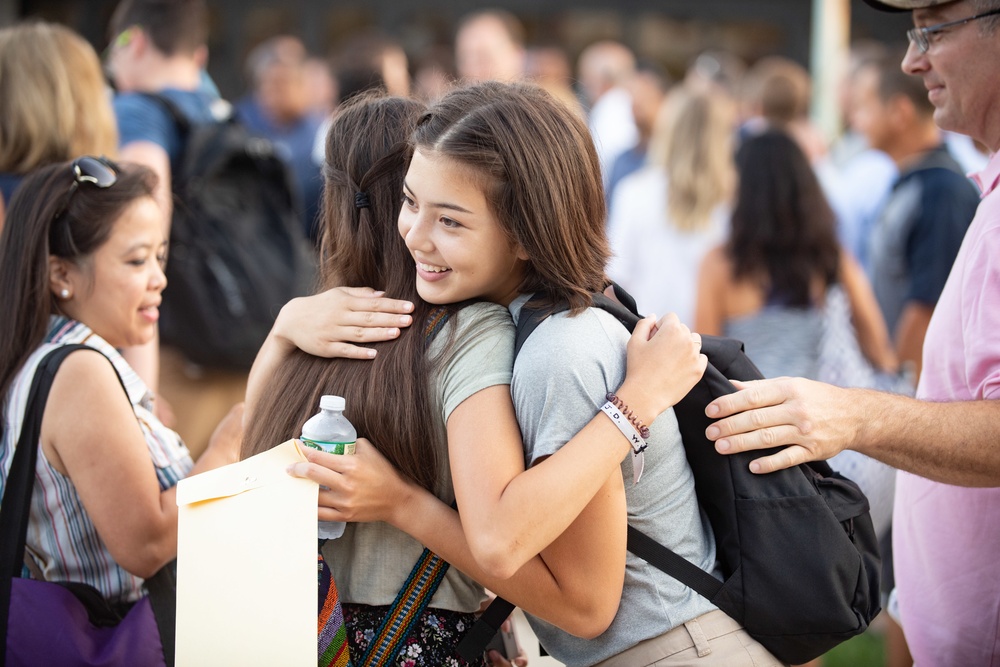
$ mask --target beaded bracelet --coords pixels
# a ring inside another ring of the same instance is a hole
[[[609,392],[606,395],[606,400],[610,402],[618,408],[632,424],[644,440],[649,438],[650,432],[648,427],[644,425],[642,421],[635,414],[616,394]]]

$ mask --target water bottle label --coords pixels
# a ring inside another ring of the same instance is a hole
[[[305,438],[300,438],[302,444],[317,450],[333,454],[346,454],[351,455],[355,454],[356,442],[333,442],[316,440],[312,440]]]

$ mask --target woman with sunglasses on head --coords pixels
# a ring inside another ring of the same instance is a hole
[[[111,604],[126,605],[142,596],[142,582],[176,556],[177,516],[174,487],[180,478],[237,460],[241,411],[236,410],[221,424],[204,456],[195,465],[180,438],[155,418],[151,394],[117,349],[148,342],[155,333],[161,292],[167,284],[162,268],[166,246],[159,207],[153,197],[155,177],[149,169],[133,165],[119,166],[105,159],[85,157],[40,168],[25,179],[8,208],[7,222],[0,237],[0,396],[4,397],[0,446],[0,487],[4,487],[25,417],[28,391],[40,360],[58,346],[79,343],[95,350],[70,353],[55,376],[44,412],[25,554],[46,580],[77,582],[93,585]]]

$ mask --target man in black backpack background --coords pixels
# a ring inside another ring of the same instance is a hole
[[[865,0],[880,10],[911,11],[915,28],[907,32],[910,44],[902,65],[904,72],[922,78],[938,127],[969,135],[994,153],[985,169],[973,177],[983,196],[928,325],[923,352],[923,367],[916,400],[867,390],[842,389],[796,377],[752,382],[742,391],[713,401],[706,410],[709,417],[724,418],[706,430],[720,452],[727,453],[779,447],[750,464],[753,471],[764,473],[806,461],[826,459],[849,447],[899,468],[893,524],[896,582],[902,624],[915,664],[960,667],[995,665],[1000,659],[1000,579],[996,575],[996,555],[1000,547],[1000,262],[1000,77],[1000,0]]]
[[[172,208],[172,166],[177,164],[183,149],[181,133],[169,112],[158,102],[143,93],[158,94],[174,103],[192,123],[212,122],[229,112],[229,105],[222,99],[206,74],[208,26],[206,5],[203,0],[124,0],[116,7],[110,26],[109,69],[118,92],[114,102],[120,137],[120,160],[140,163],[152,168],[159,178],[158,197],[165,214],[164,223],[169,230]],[[174,426],[196,457],[206,447],[211,433],[232,405],[243,400],[246,382],[246,373],[194,365],[175,349],[165,346],[160,349],[158,365],[155,359],[155,350],[145,350],[137,369],[150,388],[166,399],[175,416]]]

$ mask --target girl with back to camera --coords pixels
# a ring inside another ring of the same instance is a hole
[[[71,353],[57,372],[45,407],[27,537],[27,556],[48,581],[82,582],[95,587],[111,603],[123,609],[142,595],[142,582],[176,556],[177,520],[175,485],[182,477],[237,460],[240,412],[235,410],[217,431],[207,452],[195,464],[177,434],[162,425],[153,414],[152,395],[117,350],[146,342],[154,336],[161,293],[167,283],[161,268],[166,247],[159,208],[152,196],[156,177],[147,169],[133,165],[120,167],[104,159],[87,157],[43,167],[27,177],[14,196],[0,241],[0,394],[3,398],[3,425],[0,443],[0,488],[5,486],[26,411],[27,394],[38,363],[52,348],[81,342],[97,351]]]
[[[585,125],[541,90],[529,85],[486,83],[450,92],[422,118],[413,136],[414,155],[405,179],[399,229],[416,264],[417,292],[428,302],[445,305],[478,298],[507,306],[516,318],[527,301],[568,302],[574,310],[547,318],[525,343],[514,364],[511,388],[524,443],[528,472],[514,473],[509,452],[490,437],[494,424],[467,401],[448,420],[450,460],[462,528],[477,564],[506,578],[537,552],[551,571],[588,581],[593,597],[614,595],[610,622],[578,628],[533,617],[532,624],[549,654],[569,665],[778,664],[734,622],[684,586],[624,550],[627,521],[707,570],[714,569],[714,538],[699,509],[674,414],[648,402],[656,379],[637,391],[629,387],[636,342],[611,315],[590,306],[591,295],[605,287],[604,205],[597,157]],[[332,488],[321,500],[323,519],[383,520],[404,530],[449,560],[453,546],[439,534],[442,517],[454,514],[432,495],[389,471],[377,456],[348,462],[312,454],[293,470]],[[635,484],[630,443],[602,410],[607,394],[619,388],[618,396],[649,426],[643,478]],[[579,444],[579,430],[601,436],[604,451],[613,450],[615,464],[604,468],[595,493],[585,494],[575,475],[589,460],[568,451]],[[540,502],[505,513],[505,501],[512,490],[535,493]],[[565,504],[574,506],[566,529],[551,536],[552,516],[565,514]],[[479,435],[455,447],[451,435],[463,427]],[[588,554],[606,551],[603,561]],[[711,649],[710,660],[696,658]],[[624,381],[628,345],[629,373]]]
[[[846,295],[860,347],[868,361],[878,370],[895,371],[896,362],[884,322],[870,287],[857,262],[839,247],[835,232],[834,215],[805,156],[793,139],[779,129],[748,138],[738,153],[739,185],[728,242],[713,249],[701,264],[695,328],[703,334],[732,336],[745,342],[747,351],[765,376],[790,375],[819,379],[819,348],[824,326],[823,308],[828,298]]]
[[[607,418],[599,415],[568,445],[565,457],[576,455],[575,471],[546,465],[507,489],[503,512],[523,521],[532,507],[553,504],[552,511],[533,522],[534,532],[515,551],[521,561],[516,574],[504,563],[502,576],[477,564],[457,516],[447,505],[459,487],[488,483],[492,490],[502,489],[524,469],[523,454],[509,392],[512,357],[512,324],[505,308],[488,302],[448,301],[447,316],[435,336],[425,332],[425,324],[439,322],[440,311],[418,297],[413,278],[415,267],[396,226],[409,151],[406,140],[424,109],[413,101],[369,95],[350,100],[338,113],[328,134],[322,238],[324,285],[369,283],[414,302],[413,320],[421,326],[403,331],[392,345],[381,346],[374,362],[324,359],[290,349],[293,339],[322,329],[316,318],[343,325],[351,320],[351,309],[377,303],[390,310],[399,303],[361,290],[334,289],[289,303],[282,311],[250,375],[244,456],[253,455],[297,433],[323,393],[340,393],[347,398],[347,416],[430,501],[427,512],[405,520],[433,532],[429,545],[453,564],[398,658],[424,665],[459,665],[455,648],[485,598],[480,581],[544,617],[583,633],[599,633],[612,619],[620,595],[621,575],[607,577],[605,586],[597,588],[583,570],[547,565],[537,552],[566,528],[625,455],[607,444],[611,437],[624,440]],[[349,524],[342,538],[326,542],[323,550],[342,598],[352,657],[362,655],[423,548],[393,522]],[[633,389],[621,384],[626,397],[639,384],[649,387],[650,400],[661,409],[673,403],[694,383],[704,366],[686,328],[665,324],[665,330],[647,341],[653,322],[646,320],[634,340]],[[581,563],[620,572],[624,569],[624,541],[618,554],[606,546],[596,530],[576,554]],[[489,239],[503,261],[488,262],[488,270],[509,280],[509,241],[496,232]],[[361,439],[357,453],[346,465],[385,461]],[[330,354],[330,341],[314,336],[302,348]],[[500,459],[494,469],[474,465],[486,452]],[[381,484],[360,485],[384,506]],[[329,463],[329,456],[310,451],[307,455]],[[334,503],[332,492],[323,491],[323,503]],[[389,325],[399,316],[384,314]]]

